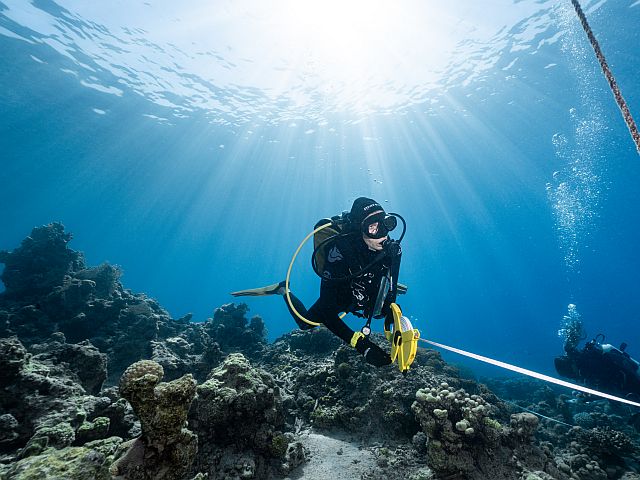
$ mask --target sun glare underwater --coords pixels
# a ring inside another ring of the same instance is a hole
[[[105,261],[122,267],[124,286],[157,299],[176,318],[193,311],[195,321],[204,321],[219,306],[233,301],[228,292],[281,281],[298,244],[318,220],[348,210],[356,197],[369,196],[408,221],[400,279],[409,289],[401,306],[424,337],[552,375],[554,356],[562,353],[561,331],[568,315],[581,315],[589,339],[602,332],[612,344],[627,342],[630,355],[640,357],[640,295],[638,153],[594,53],[570,1],[293,1],[115,1],[109,2],[0,0],[2,187],[0,191],[0,249],[13,250],[34,226],[60,221],[75,237],[70,247],[83,252],[92,266]],[[583,1],[585,12],[632,114],[640,115],[640,1]],[[264,317],[271,340],[296,328],[280,300],[247,299],[252,314]],[[292,288],[309,306],[317,297],[319,280],[309,267],[308,245],[292,269]],[[479,363],[448,354],[445,358],[484,372]]]

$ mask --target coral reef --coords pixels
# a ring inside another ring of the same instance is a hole
[[[185,428],[188,410],[195,395],[196,383],[192,376],[188,375],[167,383],[161,383],[164,373],[162,368],[157,362],[142,360],[131,365],[122,376],[120,384],[120,392],[131,404],[141,423],[142,436],[121,444],[110,470],[114,477],[135,480],[162,478],[169,480],[180,480],[190,471],[197,450],[197,436]]]
[[[538,418],[528,413],[522,413],[511,415],[509,426],[501,424],[497,418],[504,417],[503,406],[489,403],[483,394],[469,394],[462,388],[457,389],[445,381],[430,388],[418,390],[412,408],[426,436],[426,449],[430,467],[440,475],[459,475],[470,479],[491,478],[502,479],[517,478],[527,472],[533,471],[544,471],[556,478],[563,478],[543,450],[532,445],[532,438],[538,426]]]
[[[19,248],[12,252],[0,251],[0,262],[5,264],[4,271],[0,277],[6,289],[4,296],[11,298],[22,298],[29,299],[48,292],[54,288],[62,285],[67,275],[73,271],[81,270],[84,266],[84,259],[82,255],[67,248],[68,243],[72,237],[71,233],[66,233],[62,224],[54,223],[47,226],[34,228],[30,235],[23,240]]]
[[[189,425],[198,435],[201,447],[198,456],[197,467],[199,471],[208,473],[211,479],[240,478],[266,478],[275,472],[287,472],[305,458],[299,446],[283,433],[284,419],[280,390],[272,376],[260,368],[252,367],[244,355],[237,353],[228,356],[220,366],[212,370],[207,381],[197,387],[198,395],[190,414]]]
[[[492,388],[508,400],[510,410],[526,409],[544,415],[540,420],[536,436],[552,455],[559,469],[564,473],[574,478],[587,479],[616,479],[625,476],[629,479],[631,474],[640,470],[640,466],[635,458],[640,440],[639,431],[633,427],[633,418],[626,407],[617,403],[580,396],[568,396],[564,390],[550,388],[547,384],[531,379],[502,379],[488,381]]]
[[[49,341],[44,344],[32,344],[29,350],[39,361],[52,364],[66,364],[69,373],[74,375],[73,380],[81,385],[89,395],[98,395],[107,377],[107,356],[102,353],[87,340],[74,344],[66,343],[66,339],[62,333],[53,333]]]
[[[50,448],[40,455],[32,456],[20,460],[0,471],[0,478],[4,478],[16,480],[57,480],[61,479],[70,480],[112,480],[109,470],[116,450],[122,440],[116,436],[108,439],[90,442],[81,447],[67,447],[60,449]]]
[[[325,330],[312,330],[304,332],[294,332],[283,337],[273,345],[270,352],[263,360],[264,366],[272,372],[285,393],[284,398],[289,422],[297,418],[309,422],[317,428],[340,428],[366,435],[384,430],[387,435],[410,438],[418,429],[410,408],[421,375],[427,375],[426,371],[417,370],[410,373],[411,382],[397,374],[395,369],[376,369],[364,363],[359,355]],[[387,341],[381,336],[375,336],[375,341],[382,345]],[[314,342],[317,337],[320,341],[321,347],[314,348]],[[306,336],[306,342],[299,339]],[[335,346],[328,350],[327,345]]]
[[[607,475],[616,468],[624,467],[626,463],[625,459],[634,457],[639,449],[630,436],[622,432],[613,430],[609,427],[598,427],[591,429],[586,429],[575,427],[568,433],[573,440],[569,449],[573,454],[572,464],[576,464],[576,458],[589,459],[579,468],[587,470],[592,476],[596,470],[603,470]],[[583,476],[588,472],[582,471]]]
[[[120,268],[105,264],[95,267],[87,267],[83,255],[68,248],[71,237],[58,222],[41,227],[36,227],[16,250],[0,252],[0,261],[6,264],[2,277],[7,291],[0,294],[0,335],[7,337],[14,335],[29,349],[34,345],[48,341],[52,333],[61,332],[68,342],[74,344],[87,340],[108,358],[108,383],[115,384],[126,367],[139,360],[151,358],[163,365],[167,379],[175,379],[189,372],[201,380],[229,351],[242,351],[249,357],[258,357],[265,344],[266,329],[260,316],[246,320],[247,306],[229,304],[216,309],[212,318],[201,324],[191,323],[191,314],[175,320],[154,300],[123,288],[119,280]]]
[[[29,353],[16,336],[0,339],[0,407],[2,412],[0,426],[0,451],[10,459],[19,455],[23,457],[40,453],[49,446],[61,448],[87,441],[107,437],[109,428],[103,419],[101,428],[85,436],[88,427],[84,424],[94,422],[111,402],[109,398],[93,396],[86,389],[97,389],[105,375],[104,366],[105,360],[91,344],[72,345],[61,343],[59,336],[37,347],[38,354]],[[93,380],[83,373],[83,363],[87,368],[86,372],[92,372],[97,375]]]
[[[71,237],[59,223],[36,228],[14,252],[0,252],[6,291],[0,294],[0,478],[89,478],[154,479],[302,478],[296,470],[310,458],[310,430],[329,436],[347,433],[372,459],[360,472],[361,479],[491,479],[546,480],[586,479],[631,480],[640,478],[638,417],[619,404],[580,396],[525,378],[489,379],[483,385],[444,361],[437,351],[419,349],[414,365],[405,377],[392,367],[377,369],[365,363],[357,353],[324,328],[292,332],[267,345],[265,325],[260,317],[247,318],[247,305],[222,304],[204,323],[193,323],[190,314],[175,320],[154,300],[126,289],[120,283],[120,268],[109,265],[87,266],[82,255],[68,248]],[[371,340],[388,349],[385,337],[374,334]]]
[[[226,304],[215,309],[213,318],[206,321],[203,325],[203,330],[210,335],[211,338],[215,338],[222,350],[229,351],[238,351],[252,356],[256,354],[256,349],[261,350],[264,346],[264,339],[266,335],[266,328],[264,322],[261,317],[255,316],[248,322],[245,316],[249,309],[245,303],[238,306],[231,304]]]

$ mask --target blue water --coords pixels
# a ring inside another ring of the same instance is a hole
[[[448,2],[355,2],[345,5],[329,2],[203,2],[113,2],[98,6],[76,1],[0,0],[0,249],[14,249],[34,226],[60,220],[75,235],[70,247],[84,252],[90,265],[105,261],[122,266],[124,287],[155,297],[176,318],[193,311],[195,322],[207,319],[216,307],[233,300],[229,292],[282,280],[294,250],[318,219],[347,210],[358,195],[371,196],[408,221],[400,281],[410,286],[400,305],[426,338],[551,374],[553,357],[563,350],[557,333],[569,304],[575,304],[590,337],[602,331],[612,343],[628,342],[630,355],[640,358],[640,229],[638,222],[640,159],[591,48],[569,1]],[[640,118],[640,1],[601,1],[582,4],[632,113]],[[251,312],[265,318],[271,340],[296,327],[280,298],[247,299]],[[319,282],[310,269],[308,248],[294,266],[292,288],[309,306],[316,298]],[[479,364],[449,356],[478,370]]]

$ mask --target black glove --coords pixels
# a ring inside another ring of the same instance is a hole
[[[392,258],[392,259],[402,254],[402,250],[400,244],[397,240],[393,240],[387,239],[383,244],[383,249],[387,257]]]
[[[372,342],[366,337],[361,337],[356,344],[356,350],[362,354],[368,363],[376,367],[380,367],[391,364],[391,359],[389,354]]]

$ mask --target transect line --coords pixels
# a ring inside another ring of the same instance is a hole
[[[459,349],[428,340],[421,338],[419,340],[440,348],[490,364],[519,373],[548,382],[594,395],[616,401],[635,406],[640,408],[640,403],[605,393],[542,374],[537,372],[479,355]]]
[[[589,25],[585,15],[578,0],[571,0],[577,14],[584,30],[595,52],[597,58],[599,62],[626,123],[632,138],[635,143],[637,151],[640,155],[640,134],[629,109],[613,75],[610,70],[599,44]]]
[[[521,406],[515,403],[501,398],[500,400],[517,408],[528,412],[532,414],[550,421],[555,422],[572,428],[576,425],[569,424],[561,421],[554,418],[550,417],[544,415],[529,409]]]

